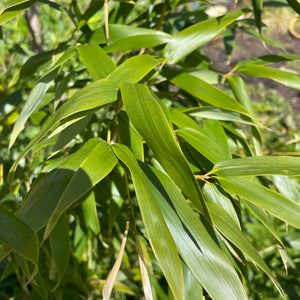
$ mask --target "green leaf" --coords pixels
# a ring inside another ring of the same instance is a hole
[[[214,224],[221,233],[238,248],[252,260],[254,264],[260,267],[265,273],[272,280],[276,287],[284,297],[284,294],[279,284],[275,280],[274,276],[264,261],[260,256],[256,249],[250,244],[241,230],[227,213],[224,209],[217,204],[212,202],[207,204],[208,205]]]
[[[168,59],[168,64],[174,64],[184,57],[203,45],[212,39],[226,27],[236,20],[239,17],[249,10],[237,10],[229,13],[221,17],[209,19],[189,27],[183,30],[174,37],[167,45],[164,50],[164,57]]]
[[[32,228],[10,213],[0,207],[0,240],[2,244],[9,247],[18,254],[24,258],[30,261],[37,267],[38,263],[38,256],[39,244],[38,239],[36,234]]]
[[[6,70],[5,53],[6,52],[4,39],[2,25],[0,28],[0,63],[4,69],[5,70]]]
[[[56,270],[58,277],[58,281],[55,288],[59,285],[66,271],[68,266],[71,248],[69,233],[69,219],[67,215],[63,214],[60,218],[49,237],[50,246],[53,259]]]
[[[176,134],[181,137],[187,142],[191,145],[204,156],[212,162],[215,163],[219,161],[225,159],[223,158],[228,159],[228,156],[225,148],[224,151],[218,144],[207,135],[199,130],[197,130],[190,128],[183,128],[179,130],[176,130]]]
[[[10,142],[9,144],[9,148],[11,148],[20,132],[24,129],[25,125],[26,122],[38,105],[47,91],[54,81],[56,77],[58,72],[58,68],[57,68],[51,72],[47,75],[42,78],[34,87],[31,92],[23,108],[17,121],[14,126],[11,136]]]
[[[129,147],[130,149],[138,160],[144,161],[144,156],[143,141],[142,139],[133,126],[129,120],[129,119],[125,111],[121,111],[118,115],[118,123],[119,127],[118,127],[120,138],[121,143]]]
[[[298,0],[287,0],[288,3],[297,14],[300,15],[300,4]]]
[[[88,196],[83,202],[81,206],[82,213],[83,217],[83,220],[86,226],[86,227],[91,229],[96,236],[100,233],[100,226],[98,217],[96,204],[95,195],[93,191],[91,191]]]
[[[233,70],[237,70],[241,67],[248,65],[266,65],[275,63],[280,62],[296,61],[300,60],[300,56],[294,55],[285,54],[281,54],[279,55],[267,55],[250,59],[242,61],[237,64]]]
[[[182,258],[194,276],[213,299],[247,299],[244,289],[236,272],[225,255],[210,236],[201,222],[187,202],[174,182],[167,176],[161,172],[144,164],[141,164],[145,173],[151,182],[150,186],[164,218],[176,244]]]
[[[91,75],[94,81],[107,77],[116,67],[113,61],[112,60],[106,53],[102,48],[97,45],[81,45],[76,47],[84,64]]]
[[[262,25],[261,18],[263,4],[263,0],[252,0],[253,9],[254,9],[255,22],[257,29],[258,27],[259,32],[261,32]]]
[[[46,134],[62,120],[73,115],[83,112],[87,115],[91,113],[90,111],[96,108],[99,108],[104,105],[113,102],[117,100],[117,93],[118,91],[114,84],[108,79],[104,79],[93,83],[87,86],[73,95],[65,104],[61,106],[53,116],[44,126],[41,130],[29,144],[15,161],[10,170],[8,181],[12,182],[15,171],[20,160],[34,147],[39,143]]]
[[[121,92],[125,108],[131,121],[138,132],[145,140],[147,144],[154,153],[155,157],[170,176],[182,190],[185,195],[208,217],[203,196],[191,170],[179,146],[176,141],[175,134],[160,105],[155,97],[154,98],[146,85],[136,84],[135,85],[127,83],[121,86]]]
[[[167,34],[167,33],[149,29],[130,26],[118,24],[110,24],[109,27],[110,45],[104,47],[104,50],[109,53],[113,52],[130,50],[142,48],[150,48],[162,44],[169,42],[169,40],[173,37]]]
[[[241,158],[219,162],[214,166],[214,170],[212,172],[220,176],[249,176],[253,175],[257,176],[262,175],[275,175],[296,176],[300,176],[300,159],[296,157],[282,156],[257,156],[253,157],[249,157]]]
[[[127,166],[130,171],[142,217],[148,235],[150,239],[153,250],[161,268],[176,299],[184,299],[184,289],[182,269],[176,246],[172,238],[165,222],[162,216],[153,194],[146,179],[135,158],[132,153],[125,145],[115,144],[112,147],[117,157]]]
[[[224,121],[228,121],[241,123],[250,125],[254,125],[255,123],[249,118],[242,114],[224,109],[216,107],[210,106],[207,106],[203,107],[192,109],[186,112],[189,115],[193,117],[197,117],[207,119],[211,119]]]
[[[231,200],[226,196],[226,194],[221,192],[215,184],[208,182],[207,181],[203,188],[203,192],[205,197],[208,201],[213,202],[221,206],[232,219],[236,224],[239,228],[240,226],[240,222]]]
[[[38,0],[17,0],[19,1],[14,1],[14,3],[1,10],[0,15],[0,25],[1,25],[6,22],[13,18],[25,10],[29,8],[32,4],[36,2]]]
[[[88,191],[91,181],[86,172],[81,168],[86,166],[87,162],[91,163],[92,158],[98,154],[94,151],[104,152],[99,150],[105,142],[97,138],[95,138],[87,141],[78,151],[71,155],[56,169],[49,173],[40,175],[34,182],[24,201],[25,202],[20,213],[20,219],[37,231],[46,225],[66,190],[75,175],[79,176],[82,174],[84,181],[77,186],[80,190],[71,200],[79,200],[75,198],[81,193],[83,195]],[[115,159],[108,154],[108,160],[110,157],[112,163]],[[99,162],[100,157],[95,157],[95,163]],[[99,173],[102,171],[96,170],[95,172]]]
[[[268,78],[283,84],[292,88],[300,90],[300,77],[297,75],[293,73],[272,68],[259,65],[244,65],[246,66],[239,67],[238,70],[246,75],[251,76]]]
[[[300,228],[300,205],[274,191],[252,182],[243,178],[226,177],[228,178],[218,178],[219,181],[224,189],[230,193],[235,194],[239,196],[249,202],[267,211],[271,214],[285,222],[288,223],[297,228]]]
[[[184,280],[185,296],[185,300],[196,299],[201,299],[203,296],[202,286],[200,284],[196,279],[192,273],[183,262],[182,264]]]
[[[185,91],[201,100],[214,106],[233,111],[243,114],[250,117],[250,113],[233,98],[227,94],[215,87],[202,80],[199,78],[187,73],[181,73],[181,74],[171,79],[171,82]]]
[[[61,216],[70,206],[78,200],[95,185],[109,174],[115,166],[117,162],[117,160],[111,148],[107,143],[100,139],[95,139],[96,145],[84,159],[80,165],[78,170],[72,175],[72,178],[66,186],[64,191],[59,200],[47,224],[44,234],[44,239],[46,239]]]
[[[119,87],[125,82],[135,83],[140,81],[145,76],[157,65],[162,62],[162,60],[149,55],[145,55],[141,56],[135,56],[127,60],[123,63],[116,69],[110,74],[109,79],[114,82],[117,87]]]
[[[250,210],[253,214],[265,227],[279,243],[283,249],[285,249],[285,245],[284,245],[282,240],[279,234],[276,226],[274,220],[274,218],[268,213],[264,210],[260,208],[249,202],[245,202],[246,207]]]
[[[296,202],[300,202],[300,186],[295,179],[296,178],[291,178],[284,176],[272,176],[273,181],[276,187],[279,191],[281,193],[287,197],[291,199]]]

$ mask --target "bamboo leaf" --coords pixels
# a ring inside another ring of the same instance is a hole
[[[227,94],[215,87],[209,84],[203,80],[190,74],[186,73],[181,73],[181,74],[171,79],[171,82],[185,91],[203,101],[214,106],[232,111],[243,114],[251,118],[251,114],[241,105],[233,98]]]
[[[234,269],[225,255],[215,243],[200,220],[185,200],[179,189],[173,181],[167,176],[161,172],[144,164],[141,164],[145,173],[151,182],[150,187],[163,216],[182,258],[194,276],[213,299],[247,299],[244,289]],[[199,296],[194,299],[199,299]]]
[[[111,73],[108,78],[115,84],[118,88],[125,82],[135,83],[140,81],[145,76],[156,66],[161,63],[161,59],[159,59],[149,55],[145,55],[141,56],[135,56],[127,60]]]
[[[70,253],[70,249],[69,224],[69,219],[67,215],[63,214],[60,218],[49,237],[50,246],[53,259],[56,270],[58,277],[58,281],[56,285],[52,290],[53,291],[60,283],[66,271],[69,261]]]
[[[248,117],[242,114],[228,110],[216,107],[210,106],[207,106],[203,107],[192,109],[186,112],[189,116],[200,118],[211,119],[223,121],[228,121],[241,123],[251,125],[255,125],[255,123]]]
[[[25,223],[18,218],[13,215],[9,212],[1,208],[0,209],[0,240],[2,244],[10,248],[18,254],[31,262],[35,265],[36,269],[38,265],[38,255],[39,244],[37,236],[33,229]]]
[[[112,147],[117,157],[127,166],[130,171],[143,221],[145,225],[148,236],[150,239],[152,248],[169,285],[174,295],[175,299],[184,299],[184,291],[183,276],[180,261],[175,243],[162,216],[154,197],[153,192],[150,188],[145,176],[132,153],[125,145],[115,144]]]
[[[237,10],[229,13],[221,17],[209,19],[189,27],[183,30],[174,37],[167,45],[164,50],[164,57],[168,59],[168,64],[173,64],[177,62],[181,59],[189,54],[209,41],[213,38],[225,28],[246,12],[248,10]]]
[[[15,161],[10,170],[9,175],[8,181],[12,182],[14,174],[20,160],[34,147],[42,140],[44,136],[62,120],[66,118],[81,112],[86,112],[87,116],[90,112],[90,111],[96,108],[99,108],[104,105],[113,102],[117,99],[117,89],[113,83],[109,79],[104,79],[93,83],[87,86],[73,95],[65,104],[61,106],[53,116],[44,126],[41,130],[29,144]]]
[[[228,156],[225,149],[224,150],[213,140],[210,137],[199,130],[197,130],[190,128],[183,128],[179,130],[176,130],[176,134],[181,137],[187,142],[191,145],[204,156],[212,162],[215,163],[219,161],[224,159],[225,157],[228,158]]]
[[[288,3],[297,14],[300,15],[300,4],[298,0],[287,0]]]
[[[273,68],[263,66],[259,65],[250,65],[250,64],[238,68],[238,70],[246,75],[250,76],[263,77],[268,78],[283,84],[292,88],[300,90],[300,77],[297,75],[293,73]]]
[[[215,184],[208,182],[204,185],[203,190],[203,192],[206,199],[217,204],[225,210],[227,214],[231,217],[238,227],[240,227],[240,222],[236,212],[233,205],[231,201],[225,194],[221,192]]]
[[[9,144],[9,148],[11,148],[20,132],[24,129],[25,125],[26,122],[38,105],[47,91],[54,81],[55,77],[56,77],[58,72],[58,68],[56,69],[45,76],[35,85],[30,94],[23,108],[17,121],[14,126],[11,136],[10,142]]]
[[[152,47],[169,42],[172,36],[168,35],[167,33],[150,29],[142,28],[118,24],[110,24],[109,29],[110,40],[110,44],[103,49],[108,53],[120,51],[124,51],[142,48],[148,48]]]
[[[269,212],[269,213],[287,223],[288,223],[297,228],[300,228],[300,205],[274,191],[252,182],[243,178],[226,177],[226,179],[222,178],[218,178],[223,188],[230,193],[236,194],[247,201]]]
[[[102,48],[97,45],[79,45],[81,46],[77,46],[77,49],[83,62],[87,68],[87,69],[91,75],[94,81],[96,81],[100,79],[103,79],[109,75],[116,67],[112,60],[106,53]]]
[[[81,206],[82,213],[83,217],[83,221],[84,221],[86,226],[92,230],[95,235],[98,235],[100,232],[100,226],[98,217],[96,204],[95,195],[93,191],[91,191],[87,197],[83,202]]]
[[[152,96],[146,85],[135,85],[127,83],[121,86],[121,92],[126,110],[131,121],[138,132],[145,140],[147,144],[154,153],[156,158],[165,170],[182,190],[187,197],[209,218],[206,209],[205,203],[202,194],[191,170],[178,144],[177,144],[174,132],[161,107],[156,98]]]
[[[25,202],[20,213],[20,219],[37,231],[46,225],[53,214],[61,198],[65,197],[65,202],[60,204],[60,211],[56,211],[58,215],[61,215],[64,205],[68,207],[69,204],[76,201],[90,189],[96,183],[97,179],[101,178],[101,173],[105,172],[105,167],[109,171],[108,164],[112,165],[117,162],[115,158],[107,147],[110,148],[105,142],[97,138],[88,140],[77,152],[72,155],[54,170],[47,174],[43,174],[36,179],[25,199]],[[82,180],[78,186],[70,190],[75,181],[80,179],[80,176]],[[100,158],[101,153],[108,156]],[[102,165],[100,160],[105,160],[105,163]],[[69,191],[66,193],[67,187],[69,187]],[[73,192],[72,196],[69,192]]]
[[[263,4],[263,0],[252,0],[253,9],[254,9],[255,22],[256,26],[258,29],[261,34],[261,32],[262,25],[261,18]]]
[[[264,261],[260,256],[256,249],[250,244],[238,226],[234,222],[224,209],[223,209],[217,204],[212,202],[207,204],[211,213],[214,224],[221,233],[253,261],[253,263],[260,267],[265,273],[272,281],[275,285],[278,290],[285,299],[284,293],[278,282],[276,281],[274,276]]]
[[[300,176],[300,159],[296,157],[282,156],[257,156],[253,157],[247,157],[230,160],[219,162],[214,166],[214,170],[212,172],[220,176],[249,176],[253,175],[257,176],[262,175],[273,175],[296,176]]]
[[[1,10],[0,15],[0,25],[1,25],[13,18],[22,12],[27,9],[38,0],[17,0],[19,1],[14,1],[14,3]]]
[[[115,166],[117,162],[117,160],[111,148],[107,143],[100,139],[96,139],[97,144],[95,146],[91,151],[84,159],[80,165],[78,170],[73,174],[72,178],[66,187],[57,204],[47,224],[44,234],[44,239],[46,239],[59,219],[62,214],[74,203],[78,200],[86,193],[96,184],[109,174]]]

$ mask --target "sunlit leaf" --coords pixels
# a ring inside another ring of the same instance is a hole
[[[221,17],[209,19],[189,27],[183,30],[174,37],[167,45],[164,50],[164,57],[168,59],[168,64],[173,64],[179,61],[179,60],[211,40],[213,38],[226,27],[236,20],[239,17],[244,14],[248,10],[237,10],[229,13]]]
[[[151,182],[151,189],[177,246],[182,258],[194,276],[213,299],[223,298],[226,299],[247,299],[246,295],[241,283],[234,269],[224,254],[212,239],[203,225],[192,209],[185,200],[178,188],[169,177],[157,170],[149,167],[143,164],[143,169],[147,176]],[[218,282],[217,286],[214,282]]]
[[[96,45],[81,45],[76,47],[83,61],[89,72],[94,80],[95,81],[107,77],[116,67],[112,60],[106,53],[102,48]]]
[[[185,158],[179,146],[176,141],[175,134],[161,107],[156,98],[152,96],[146,85],[122,84],[121,91],[124,104],[129,117],[137,131],[145,140],[150,148],[154,153],[156,158],[165,170],[183,191],[185,195],[191,199],[197,207],[201,209],[206,216],[207,214],[204,199]]]
[[[8,6],[1,10],[0,15],[0,25],[1,25],[6,22],[13,18],[22,12],[27,9],[33,4],[37,1],[35,0],[17,0],[19,1],[14,1],[14,3]]]
[[[246,75],[250,76],[263,77],[268,78],[283,84],[292,88],[300,90],[300,76],[297,75],[293,73],[285,71],[259,65],[244,65],[246,66],[239,67],[238,70]]]
[[[219,162],[214,166],[213,172],[220,176],[234,176],[269,175],[267,174],[274,175],[297,176],[300,176],[300,159],[296,157],[286,156],[257,156],[253,157],[249,157],[241,158]]]
[[[237,195],[255,205],[269,212],[269,213],[287,223],[288,223],[297,228],[300,228],[300,205],[293,201],[274,191],[260,185],[252,182],[243,178],[227,177],[226,179],[222,178],[218,178],[222,186],[229,192]]]
[[[125,145],[115,144],[112,146],[116,155],[128,168],[131,174],[143,221],[145,225],[147,233],[151,242],[151,245],[157,259],[161,268],[176,299],[183,299],[184,293],[183,275],[179,257],[177,252],[177,248],[160,211],[152,191],[151,190],[145,176],[133,155]]]
[[[78,200],[96,184],[110,173],[117,163],[117,159],[113,153],[111,148],[107,143],[100,139],[95,139],[95,147],[91,151],[84,159],[80,165],[78,170],[72,175],[72,178],[66,186],[64,191],[59,200],[47,224],[44,234],[44,240],[48,236],[59,219],[62,214],[74,203]]]

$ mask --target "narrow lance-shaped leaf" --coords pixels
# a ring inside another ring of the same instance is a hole
[[[274,191],[260,185],[252,182],[243,178],[228,177],[226,178],[218,178],[219,181],[224,189],[230,193],[235,194],[239,196],[243,199],[269,212],[269,213],[287,223],[288,223],[297,228],[300,228],[300,205],[297,203],[292,201],[280,194]]]
[[[110,41],[110,45],[104,47],[104,50],[109,53],[120,51],[124,51],[142,48],[147,48],[156,46],[162,44],[166,43],[173,37],[166,33],[151,29],[141,28],[130,26],[118,24],[110,24],[109,27]]]
[[[227,80],[231,87],[232,91],[233,91],[236,98],[248,111],[252,113],[253,111],[252,103],[249,94],[247,87],[242,77],[237,75],[227,76]],[[254,126],[251,127],[252,135],[251,139],[252,138],[256,154],[257,155],[262,155],[262,139],[260,131],[258,127],[258,124],[250,124]]]
[[[287,0],[288,4],[292,7],[295,12],[297,12],[298,15],[300,15],[300,4],[298,0]]]
[[[39,143],[46,134],[62,120],[73,115],[84,112],[87,115],[93,112],[93,110],[109,103],[114,102],[117,98],[118,87],[123,81],[137,82],[150,72],[161,61],[149,55],[137,56],[127,60],[114,71],[110,74],[110,79],[99,80],[87,86],[73,95],[65,104],[61,106],[55,114],[44,126],[37,136],[30,142],[11,167],[9,174],[8,181],[12,182],[15,171],[20,160],[34,147]]]
[[[45,94],[54,81],[55,78],[58,72],[58,68],[56,69],[45,76],[35,85],[30,94],[23,108],[17,121],[14,126],[11,136],[9,147],[10,148],[11,148],[20,132],[24,129],[25,124],[28,119],[40,102],[42,98]]]
[[[107,143],[100,139],[97,139],[98,143],[92,151],[84,159],[78,170],[73,175],[71,180],[65,188],[64,192],[61,196],[54,211],[49,220],[44,233],[44,240],[48,236],[59,219],[63,212],[64,212],[74,203],[78,200],[86,193],[96,184],[110,173],[115,166],[117,162],[117,160],[111,148]]]
[[[69,262],[70,250],[69,223],[69,219],[67,215],[63,214],[54,228],[49,237],[51,251],[55,266],[58,277],[58,281],[55,287],[52,291],[59,285],[66,271]]]
[[[263,0],[252,0],[252,4],[254,9],[255,22],[256,26],[258,29],[261,34],[261,32],[262,25],[261,18],[263,4]]]
[[[158,207],[152,192],[148,184],[145,176],[132,153],[125,145],[115,144],[112,147],[117,157],[127,166],[130,171],[143,221],[144,222],[147,234],[151,242],[151,245],[159,264],[176,299],[184,299],[184,289],[182,269],[176,246],[172,237]]]
[[[97,211],[95,195],[93,191],[91,191],[88,196],[83,202],[81,206],[83,220],[86,226],[91,229],[94,234],[97,235],[100,233],[100,226]]]
[[[2,244],[9,247],[21,256],[30,261],[37,267],[38,263],[38,252],[39,244],[37,236],[33,229],[21,220],[10,213],[0,208],[0,240]]]
[[[94,80],[95,81],[107,77],[116,67],[113,61],[112,60],[106,53],[102,48],[97,45],[81,45],[76,47],[84,64]]]
[[[171,79],[171,82],[185,91],[203,101],[214,106],[233,111],[243,114],[249,117],[253,117],[246,109],[233,98],[227,94],[212,85],[197,77],[187,73],[182,73]]]
[[[144,164],[141,164],[145,173],[151,182],[150,186],[153,194],[173,238],[176,244],[182,258],[194,276],[213,299],[239,300],[243,299],[247,299],[244,289],[233,267],[230,263],[225,255],[215,243],[200,220],[184,198],[180,190],[170,178],[161,172]]]
[[[223,159],[224,158],[228,158],[227,154],[226,156],[226,151],[223,151],[221,147],[213,140],[207,135],[202,132],[201,131],[190,128],[183,128],[181,129],[176,131],[176,134],[181,137],[188,143],[192,146],[204,156],[212,162],[215,163]]]
[[[152,70],[157,65],[162,62],[161,59],[148,55],[141,55],[139,56],[135,56],[127,60],[111,73],[108,78],[119,88],[123,82],[128,82],[134,83],[138,82]]]
[[[168,59],[168,64],[173,64],[177,62],[182,58],[189,54],[209,41],[213,38],[226,27],[236,20],[239,17],[249,10],[237,10],[229,13],[221,17],[209,19],[189,27],[183,30],[174,37],[167,45],[164,50],[164,57]]]
[[[1,9],[0,16],[0,25],[1,25],[6,22],[13,18],[25,10],[29,8],[32,4],[36,2],[38,0],[21,0],[17,1],[14,1],[14,4],[8,6],[2,10]]]
[[[271,271],[263,260],[260,256],[258,252],[248,241],[238,226],[234,223],[233,219],[229,216],[225,210],[221,208],[218,204],[210,202],[208,204],[214,224],[221,233],[238,248],[246,254],[253,262],[255,264],[261,268],[269,277],[273,282],[280,293],[284,296],[282,289],[279,284],[275,279]]]
[[[300,90],[300,76],[293,73],[273,68],[263,66],[259,65],[242,65],[244,66],[238,68],[238,72],[239,71],[249,76],[262,77],[268,78],[283,84],[289,87]]]
[[[275,175],[296,176],[300,176],[300,159],[295,157],[285,156],[256,156],[254,157],[237,158],[237,159],[221,161],[216,164],[211,172],[221,176],[249,176],[253,175],[257,176],[262,175]]]
[[[20,160],[34,147],[42,140],[45,135],[63,119],[75,114],[85,111],[89,111],[115,101],[117,98],[117,89],[113,83],[109,79],[105,79],[93,83],[87,86],[73,95],[65,104],[61,106],[53,116],[44,126],[41,130],[29,144],[15,161],[10,170],[8,181],[12,182],[15,171]]]
[[[99,139],[95,138],[89,140],[76,152],[68,157],[68,159],[63,161],[57,168],[49,173],[40,175],[34,182],[24,201],[24,204],[19,215],[20,219],[37,231],[46,225],[56,207],[59,200],[62,196],[73,177],[77,173],[84,162],[93,151],[99,144]],[[89,187],[86,185],[78,185],[84,189]],[[96,156],[96,153],[92,154]]]
[[[154,153],[156,158],[165,170],[181,189],[184,193],[202,212],[205,216],[209,219],[203,196],[191,170],[179,146],[176,141],[175,134],[162,109],[156,98],[152,96],[146,85],[135,85],[127,83],[121,86],[121,92],[124,104],[129,117],[137,131],[145,140],[147,144]]]

